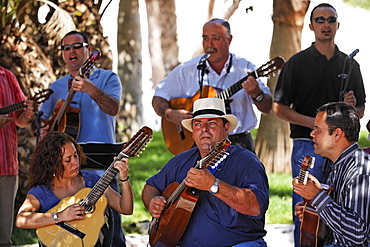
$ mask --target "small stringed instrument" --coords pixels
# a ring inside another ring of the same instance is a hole
[[[47,125],[50,125],[49,132],[57,131],[66,133],[70,135],[75,139],[77,139],[79,132],[79,115],[80,109],[77,107],[72,107],[71,104],[74,96],[76,92],[71,87],[65,100],[59,100],[56,104],[53,117],[49,121],[45,121]],[[78,76],[82,76],[92,72],[92,68],[93,69],[100,58],[100,51],[96,50],[95,49],[79,70]]]
[[[159,242],[166,244],[166,246],[176,246],[184,232],[186,228],[192,213],[199,196],[198,190],[188,187],[183,181],[180,185],[176,182],[172,183],[164,190],[162,194],[166,199],[166,205],[160,217],[161,218],[154,218],[151,223],[149,229],[149,242],[152,247]],[[196,164],[195,168],[200,169],[206,168],[216,163],[224,160],[226,154],[225,153],[231,142],[227,138],[217,145],[202,159]]]
[[[45,89],[35,93],[33,97],[30,98],[30,100],[32,100],[38,104],[39,104],[49,99],[51,94],[53,94],[53,90],[49,89]],[[8,114],[15,111],[19,110],[25,107],[24,102],[26,101],[22,101],[17,103],[0,108],[0,114]]]
[[[321,221],[315,209],[310,205],[308,200],[304,199],[305,206],[303,212],[303,219],[301,223],[300,230],[300,247],[322,247],[328,244],[327,241],[330,237],[330,231],[328,227]],[[308,169],[313,167],[315,158],[309,155],[306,155],[302,163],[298,179],[298,182],[305,184],[307,183],[308,175]],[[324,189],[330,192],[331,188],[326,186]]]
[[[246,76],[244,77],[228,88],[217,94],[217,91],[213,87],[209,86],[202,86],[202,95],[200,95],[200,89],[193,97],[187,98],[175,98],[170,101],[170,107],[173,109],[184,109],[188,111],[193,111],[193,102],[200,98],[215,97],[219,98],[225,101],[242,89],[242,84],[249,76],[253,76],[254,78],[265,77],[270,75],[279,70],[283,68],[285,64],[285,60],[281,57],[276,57]],[[188,150],[192,147],[194,143],[191,132],[163,118],[161,122],[163,135],[166,145],[170,152],[176,155],[184,151]]]
[[[59,204],[47,211],[48,213],[56,212],[60,212],[70,205],[78,203],[85,208],[85,214],[86,218],[82,220],[75,220],[67,222],[59,222],[58,224],[46,226],[37,229],[36,234],[43,245],[48,246],[61,246],[59,247],[70,246],[79,247],[94,246],[98,239],[101,228],[105,222],[104,212],[107,205],[107,199],[103,194],[109,184],[117,174],[118,170],[114,168],[114,163],[123,158],[133,157],[138,155],[152,138],[152,130],[148,127],[145,126],[134,135],[123,147],[121,151],[92,189],[88,188],[84,188],[77,192],[74,196],[62,199]]]

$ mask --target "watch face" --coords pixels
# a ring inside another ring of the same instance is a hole
[[[218,191],[218,187],[214,185],[211,187],[211,191],[214,193],[216,193]]]
[[[210,188],[210,190],[212,194],[213,194],[217,193],[219,188],[218,187],[219,181],[217,178],[215,182]]]

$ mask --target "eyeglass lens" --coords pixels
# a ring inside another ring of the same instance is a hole
[[[329,23],[335,23],[337,21],[337,17],[333,16],[327,17],[329,18],[325,18],[321,16],[319,17],[314,18],[315,22],[318,23],[324,23],[326,21]]]
[[[79,49],[83,47],[89,45],[86,43],[79,42],[75,43],[71,44],[72,45],[66,44],[61,46],[61,50],[67,51],[71,49],[71,48],[75,49]]]

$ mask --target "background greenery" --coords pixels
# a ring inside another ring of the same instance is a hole
[[[125,233],[131,233],[135,232],[142,233],[138,223],[145,221],[150,221],[151,217],[145,208],[141,200],[141,193],[145,180],[159,171],[173,155],[169,152],[164,144],[163,138],[161,132],[154,132],[153,139],[139,157],[130,158],[130,180],[133,188],[135,200],[134,205],[134,213],[130,216],[123,216],[123,225]],[[292,179],[290,174],[268,174],[270,190],[270,202],[266,217],[266,224],[292,224],[291,193],[291,181]],[[37,243],[37,240],[34,229],[19,229],[14,227],[12,238],[14,245]],[[361,131],[359,142],[360,147],[369,147],[370,143],[367,139],[368,131]],[[255,134],[255,130],[252,134]]]

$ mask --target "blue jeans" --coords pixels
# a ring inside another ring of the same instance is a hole
[[[293,140],[293,147],[291,159],[292,170],[292,174],[293,178],[297,177],[299,174],[302,162],[307,154],[308,155],[315,157],[314,167],[308,172],[316,177],[320,182],[324,182],[325,177],[322,171],[323,166],[324,162],[324,158],[314,153],[314,147],[313,149],[314,142],[311,140]],[[303,198],[297,194],[293,192],[292,195],[293,220],[295,228],[294,231],[294,243],[295,247],[299,247],[300,233],[300,222],[298,217],[294,216],[294,208],[297,203],[303,200]]]

